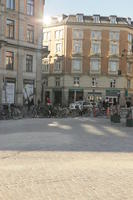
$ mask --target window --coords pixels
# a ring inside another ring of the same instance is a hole
[[[118,43],[111,43],[110,46],[110,54],[113,55],[117,55],[119,50],[118,45]]]
[[[97,54],[101,52],[100,45],[99,43],[92,43],[92,45],[91,49],[92,53]]]
[[[32,25],[28,25],[27,28],[27,42],[34,43],[34,27]]]
[[[129,33],[128,36],[128,42],[132,42],[133,37],[132,34]]]
[[[96,40],[101,40],[101,32],[99,31],[91,31],[91,39]]]
[[[54,68],[55,73],[56,72],[61,71],[62,67],[62,61],[55,61]]]
[[[6,37],[12,39],[14,39],[14,26],[15,28],[14,21],[13,20],[7,19],[6,22]]]
[[[14,10],[12,9],[15,9],[15,0],[6,0],[6,8]]]
[[[132,52],[132,44],[130,43],[128,43],[128,54],[131,54]]]
[[[77,59],[73,59],[72,62],[72,71],[76,71],[80,72],[81,71],[81,67],[82,61]]]
[[[42,63],[42,72],[49,72],[49,64],[48,60],[44,60]]]
[[[132,64],[131,63],[127,63],[127,73],[132,73]]]
[[[56,46],[56,52],[62,52],[62,44],[61,43],[57,43]]]
[[[109,61],[109,71],[112,72],[117,72],[117,71],[119,67],[118,68],[119,62],[117,61]]]
[[[74,86],[79,86],[80,84],[80,77],[74,77]]]
[[[100,16],[98,15],[94,15],[93,18],[93,22],[95,23],[99,23],[100,21]]]
[[[63,30],[59,30],[55,31],[55,39],[58,40],[63,38]]]
[[[14,53],[12,52],[7,51],[6,54],[6,69],[9,70],[13,70],[14,66]]]
[[[76,18],[77,20],[77,22],[83,22],[83,15],[81,14],[77,14]]]
[[[128,24],[132,25],[131,24],[132,19],[128,17],[127,20]]]
[[[73,40],[73,53],[82,53],[82,40]]]
[[[27,15],[33,16],[34,14],[34,0],[27,0]]]
[[[92,77],[92,87],[96,87],[97,86],[97,82],[96,77]]]
[[[110,23],[115,24],[117,23],[116,18],[116,16],[110,16]]]
[[[131,80],[127,80],[127,88],[130,89],[131,87]]]
[[[73,39],[83,39],[83,31],[79,30],[73,30]]]
[[[43,83],[46,88],[48,85],[48,77],[45,77]]]
[[[26,58],[26,72],[32,72],[33,70],[33,56],[31,55],[27,55]]]
[[[55,79],[55,83],[56,87],[59,87],[60,85],[60,77],[56,77]]]
[[[115,79],[111,79],[110,83],[110,87],[113,88],[117,87],[116,86],[116,80]]]
[[[109,34],[110,40],[114,41],[118,41],[119,39],[119,32],[110,32]]]
[[[91,71],[99,71],[100,69],[100,60],[98,59],[91,59],[90,63],[90,67]]]
[[[43,32],[43,40],[46,41],[50,41],[51,39],[51,32]]]

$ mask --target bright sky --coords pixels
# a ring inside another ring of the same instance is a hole
[[[99,14],[103,16],[116,15],[120,17],[131,17],[133,21],[133,0],[45,0],[45,14],[46,16],[50,16],[64,14],[70,14],[83,13],[86,15],[88,15]]]

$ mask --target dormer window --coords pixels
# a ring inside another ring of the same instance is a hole
[[[100,23],[100,16],[98,15],[94,15],[93,18],[93,22],[96,23]]]
[[[128,25],[129,23],[131,26],[131,18],[127,18]]]
[[[83,22],[83,14],[78,14],[76,15],[77,21],[78,22]]]
[[[116,16],[110,16],[110,23],[112,24],[116,24],[117,23],[116,18]]]

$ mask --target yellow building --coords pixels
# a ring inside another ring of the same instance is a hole
[[[34,99],[37,103],[37,100],[41,98],[41,70],[42,48],[42,22],[44,7],[44,0],[1,0],[0,3],[0,103],[15,103],[21,105],[27,102],[27,98]]]
[[[82,99],[97,100],[106,99],[112,102],[117,101],[121,101],[121,104],[124,104],[126,98],[130,98],[133,94],[133,47],[133,24],[130,18],[123,18],[115,16],[104,17],[99,15],[87,16],[80,14],[75,15],[64,15],[61,17],[52,17],[45,25],[43,31],[43,44],[44,46],[48,45],[50,52],[49,56],[43,60],[43,66],[42,71],[43,81],[44,101],[47,96],[51,97],[53,103],[58,103],[67,104],[74,101]]]

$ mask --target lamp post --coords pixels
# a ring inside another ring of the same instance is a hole
[[[95,104],[95,94],[96,94],[95,90],[97,86],[97,82],[95,78],[93,78],[92,93],[93,91],[93,116],[96,117],[96,113]]]

